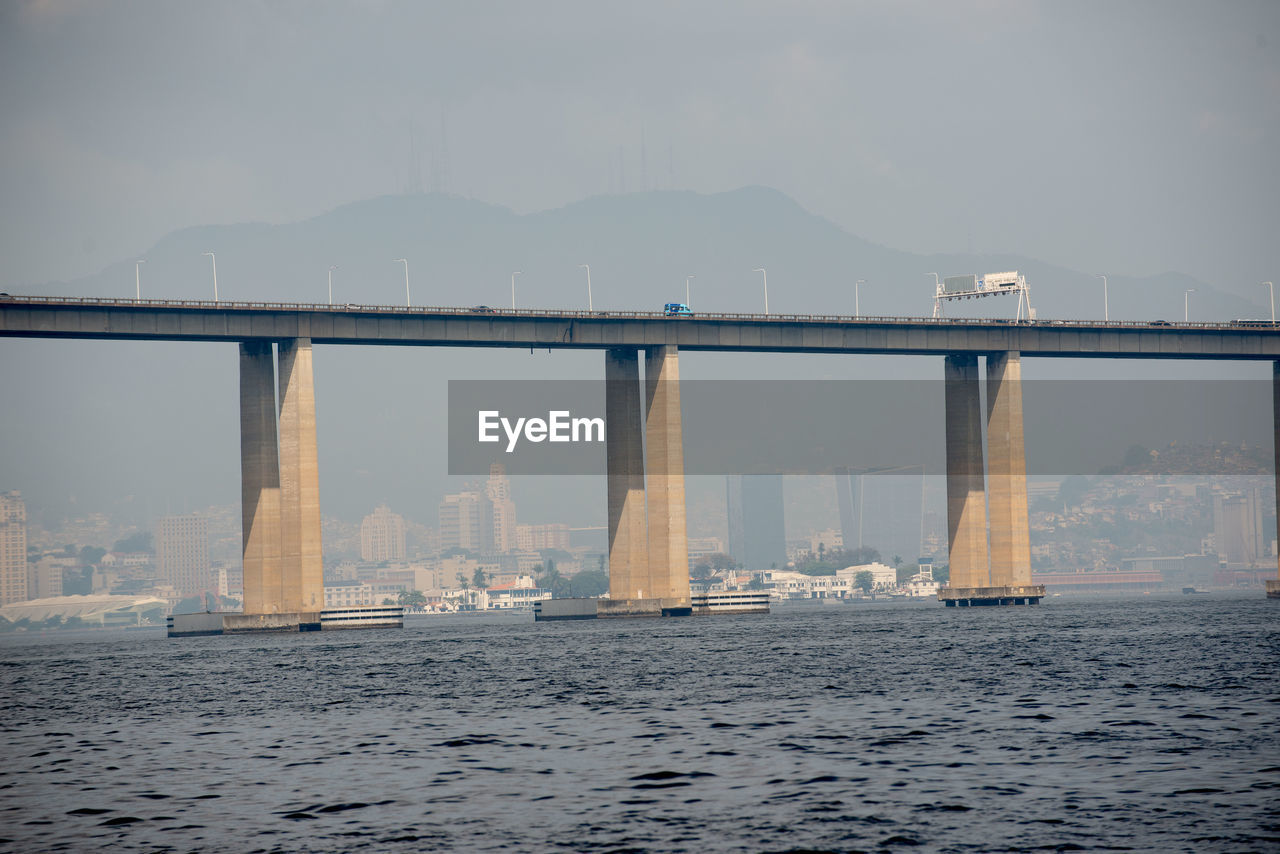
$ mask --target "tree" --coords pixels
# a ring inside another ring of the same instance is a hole
[[[106,553],[105,549],[95,546],[84,546],[79,553],[79,558],[81,566],[89,566],[96,565]]]
[[[940,584],[940,585],[945,584],[949,581],[949,566],[934,566],[932,573],[934,580]]]
[[[396,604],[396,602],[390,598],[384,598],[381,604],[384,606],[392,606]]]
[[[486,576],[482,568],[477,567],[473,573],[472,582],[472,586],[478,589],[484,589],[488,587]]]
[[[609,579],[607,573],[597,570],[585,570],[569,579],[569,592],[571,596],[582,597],[595,597],[607,592],[609,588]]]
[[[761,574],[755,574],[747,584],[745,589],[756,591],[765,589]]]
[[[539,588],[555,591],[557,588],[557,583],[563,579],[556,567],[553,560],[548,560],[544,571],[536,576],[536,582]]]
[[[902,585],[906,583],[919,572],[918,564],[902,564],[899,562],[896,566],[896,579],[898,584]]]
[[[697,580],[706,580],[714,575],[713,569],[709,561],[704,557],[698,561],[690,571],[690,578]]]
[[[181,599],[173,608],[173,614],[196,613],[205,611],[205,601],[203,596],[194,596]]]
[[[154,553],[154,543],[152,531],[139,531],[127,537],[117,540],[113,546],[112,551],[130,553]]]
[[[854,581],[855,586],[868,593],[874,588],[874,576],[872,572],[868,570],[862,570],[856,573]]]
[[[425,606],[426,602],[426,596],[419,590],[407,591],[401,590],[398,595],[398,604],[404,608],[416,608]]]
[[[63,573],[63,582],[62,586],[64,595],[84,595],[92,592],[92,567],[85,566],[65,567]]]

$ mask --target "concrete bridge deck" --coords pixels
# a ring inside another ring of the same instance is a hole
[[[236,342],[240,353],[242,534],[246,613],[264,615],[317,611],[322,604],[321,541],[312,344],[336,344],[605,349],[610,591],[610,615],[687,613],[690,607],[678,351],[935,355],[944,357],[950,587],[941,598],[949,604],[998,604],[1039,601],[1044,589],[1032,587],[1020,377],[1022,356],[1258,360],[1272,361],[1275,425],[1280,429],[1280,330],[1274,322],[1190,323],[717,314],[673,318],[657,312],[601,312],[188,301],[0,296],[0,337]],[[986,359],[987,407],[982,413],[979,356]],[[1268,595],[1280,596],[1279,580],[1268,583]]]
[[[315,344],[409,345],[423,346],[600,349],[675,346],[688,351],[948,355],[1015,351],[1030,357],[1280,360],[1280,329],[1269,322],[1194,323],[1070,320],[1011,321],[992,319],[883,317],[776,314],[700,313],[692,317],[668,317],[659,312],[517,310],[457,307],[408,307],[247,302],[182,301],[13,296],[0,298],[0,336],[231,342],[308,338]]]

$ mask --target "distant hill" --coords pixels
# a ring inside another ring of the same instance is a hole
[[[577,265],[590,264],[597,309],[653,309],[684,295],[685,276],[694,275],[690,300],[696,310],[760,311],[764,302],[758,266],[768,269],[771,310],[776,313],[853,313],[853,281],[863,279],[861,307],[864,314],[930,315],[932,308],[932,272],[949,275],[1019,269],[1027,275],[1041,317],[1102,318],[1102,283],[1089,272],[1074,271],[1015,255],[918,255],[872,244],[803,209],[784,194],[759,186],[710,195],[681,191],[594,197],[562,208],[520,216],[504,208],[462,198],[434,194],[383,197],[350,204],[309,220],[282,225],[248,224],[187,228],[164,237],[148,252],[142,273],[144,296],[211,297],[212,277],[206,251],[216,251],[220,294],[225,299],[327,300],[326,273],[333,264],[336,302],[404,303],[403,270],[391,259],[408,257],[413,302],[428,305],[510,304],[510,273],[519,269],[518,305],[542,307],[575,307],[586,304],[585,272]],[[1192,317],[1217,320],[1266,315],[1264,308],[1177,273],[1138,278],[1108,277],[1112,319],[1180,319],[1185,289],[1192,288]],[[49,285],[44,293],[130,296],[134,287],[133,258],[84,279]],[[954,314],[1009,316],[1014,310],[1013,300],[999,298],[951,305]]]

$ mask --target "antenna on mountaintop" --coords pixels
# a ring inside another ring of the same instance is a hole
[[[646,192],[648,188],[647,181],[647,155],[645,137],[645,131],[642,124],[641,139],[641,192]]]
[[[447,193],[449,185],[449,163],[445,106],[441,103],[439,122],[439,155],[438,186],[434,189],[438,192]]]
[[[409,147],[405,189],[406,195],[419,194],[423,192],[421,168],[421,159],[416,147],[413,123],[409,122]]]

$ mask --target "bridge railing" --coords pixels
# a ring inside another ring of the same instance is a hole
[[[1070,327],[1083,328],[1210,330],[1217,329],[1273,329],[1277,324],[1268,320],[1241,320],[1225,322],[1196,322],[1059,319],[1020,320],[1003,318],[975,318],[757,313],[725,312],[698,312],[691,316],[672,316],[660,311],[600,311],[448,306],[410,306],[310,303],[270,301],[188,300],[0,295],[0,306],[10,303],[63,306],[191,309],[235,311],[308,311],[312,312],[447,316],[546,319],[615,320],[659,320],[686,323],[702,321],[826,324],[972,326],[1014,326],[1048,328]]]

